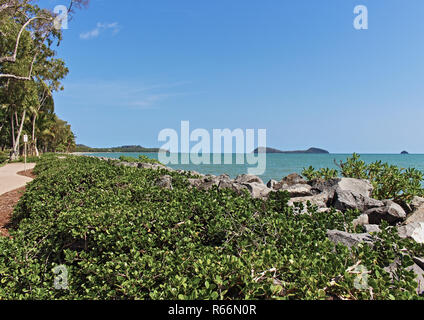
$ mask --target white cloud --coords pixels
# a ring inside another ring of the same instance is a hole
[[[176,98],[194,94],[181,89],[192,82],[184,81],[169,83],[149,84],[137,82],[117,81],[93,80],[86,80],[78,83],[68,83],[65,85],[66,89],[62,94],[75,103],[81,105],[100,105],[104,107],[133,109],[140,110],[151,110],[160,108],[162,106],[167,106],[166,102],[172,103]]]
[[[112,30],[112,35],[116,35],[120,30],[120,26],[117,22],[111,23],[102,23],[98,22],[96,28],[87,32],[82,33],[80,34],[80,38],[84,40],[87,40],[98,37],[102,31],[106,30]]]
[[[170,94],[166,93],[161,93],[163,94],[146,94],[139,100],[134,101],[129,104],[129,106],[134,107],[138,109],[153,109],[155,104],[161,101],[168,99],[168,98],[177,96],[184,95],[184,93],[174,93]]]

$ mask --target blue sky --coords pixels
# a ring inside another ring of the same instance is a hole
[[[179,129],[181,120],[189,120],[192,128],[219,129],[268,129],[268,146],[287,150],[308,148],[312,146],[324,148],[334,153],[398,153],[404,149],[414,153],[424,153],[424,107],[424,1],[420,0],[206,0],[92,0],[89,9],[78,12],[64,32],[64,40],[57,51],[71,70],[64,82],[65,91],[55,94],[56,109],[59,116],[70,122],[77,137],[77,142],[96,147],[137,144],[150,147],[159,147],[158,134],[164,128]],[[355,5],[367,5],[369,13],[369,29],[357,31],[353,27]],[[62,1],[42,0],[41,3],[51,8]]]

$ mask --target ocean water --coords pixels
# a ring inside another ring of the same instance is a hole
[[[334,161],[345,161],[352,154],[266,154],[266,170],[264,174],[260,176],[265,183],[272,179],[279,181],[284,177],[292,173],[301,173],[303,169],[312,166],[316,169],[325,168],[337,168]],[[360,158],[367,163],[371,163],[379,160],[404,168],[415,168],[424,172],[424,154],[412,154],[408,155],[394,154],[362,154]],[[174,169],[179,169],[199,172],[205,174],[211,174],[216,175],[227,174],[234,178],[238,175],[247,173],[247,168],[256,166],[244,165],[222,165],[206,164],[196,165],[192,164],[186,165],[175,165],[169,164],[168,166]],[[158,159],[158,155],[153,153],[95,153],[88,155],[103,157],[107,157],[117,159],[121,156],[129,156],[137,158],[140,155],[144,155],[150,158]],[[233,163],[236,163],[236,155],[233,155]]]

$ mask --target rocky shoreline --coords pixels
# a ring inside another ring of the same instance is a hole
[[[328,230],[327,234],[329,239],[335,243],[341,243],[350,248],[363,243],[372,246],[381,231],[380,226],[383,221],[387,222],[391,227],[396,228],[399,235],[402,239],[409,238],[420,244],[424,244],[424,198],[415,197],[410,204],[403,207],[390,199],[384,200],[379,200],[372,198],[373,186],[368,180],[345,178],[336,178],[325,181],[321,180],[307,181],[302,177],[295,173],[285,177],[280,181],[270,180],[266,185],[259,177],[252,175],[240,175],[233,180],[227,175],[216,176],[212,175],[204,175],[197,172],[180,170],[175,170],[160,164],[122,162],[115,159],[99,158],[102,160],[113,161],[115,165],[144,169],[163,170],[185,174],[189,174],[192,178],[187,179],[192,187],[202,190],[208,190],[214,187],[221,189],[230,189],[240,194],[247,190],[253,198],[266,200],[272,192],[285,191],[290,195],[289,206],[304,207],[298,214],[308,214],[308,206],[313,206],[320,212],[329,212],[333,209],[344,213],[348,210],[357,210],[362,213],[354,222],[354,226],[362,226],[366,232],[359,234],[346,232],[346,230]],[[411,257],[415,264],[407,269],[413,270],[417,277],[419,284],[418,294],[424,293],[424,257]],[[157,185],[163,188],[172,189],[172,176],[164,175],[157,181]],[[388,268],[388,272],[395,268],[394,264]]]

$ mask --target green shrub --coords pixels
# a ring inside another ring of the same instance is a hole
[[[158,160],[150,158],[144,155],[139,155],[138,159],[133,157],[125,156],[121,156],[119,159],[120,161],[132,163],[145,163],[156,164],[160,164],[160,162]]]
[[[338,176],[338,171],[334,169],[324,168],[321,169],[317,171],[311,166],[308,168],[303,170],[302,175],[309,181],[321,179],[327,180],[335,178]]]
[[[7,152],[4,152],[0,151],[0,165],[6,162],[9,158],[9,156]]]
[[[414,196],[424,196],[424,190],[422,185],[424,174],[419,170],[412,168],[406,169],[378,161],[368,164],[361,160],[359,155],[355,154],[344,162],[339,163],[341,177],[361,179],[368,179],[372,184],[374,188],[373,197],[380,200],[391,199],[400,204],[410,203]],[[322,169],[317,171],[312,167],[303,170],[302,175],[309,180],[322,179],[326,180],[339,176],[338,171],[333,169]]]
[[[72,156],[62,159],[50,155],[42,157],[35,169],[37,178],[29,184],[14,213],[12,238],[0,238],[0,299],[284,299],[371,299],[416,299],[415,289],[416,285],[410,273],[399,271],[399,277],[394,283],[383,269],[398,257],[406,267],[411,261],[401,258],[407,253],[423,256],[424,248],[408,240],[400,240],[396,233],[387,227],[383,231],[373,249],[365,245],[352,250],[340,245],[335,246],[326,236],[327,229],[353,230],[352,220],[358,216],[353,212],[343,214],[336,212],[320,213],[310,205],[308,214],[300,215],[287,205],[289,197],[285,192],[275,193],[266,201],[251,198],[247,193],[240,196],[230,190],[213,189],[208,191],[202,191],[189,187],[187,176],[172,172],[130,168],[93,158]],[[356,276],[349,268],[359,262],[370,271],[369,284],[372,290],[359,290],[354,287]],[[56,276],[51,270],[60,265],[67,266],[69,290],[57,290],[52,287]],[[155,184],[164,173],[172,177],[173,190],[163,189]]]

